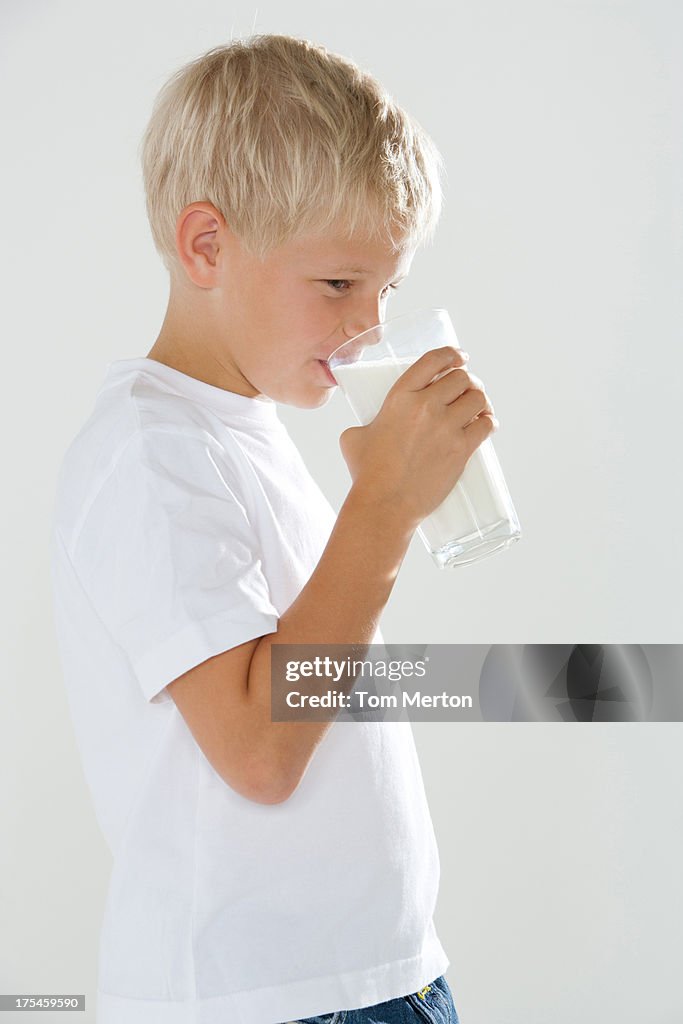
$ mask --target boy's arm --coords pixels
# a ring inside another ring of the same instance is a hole
[[[312,575],[296,599],[279,620],[277,632],[262,637],[255,649],[249,669],[247,696],[255,712],[256,720],[264,723],[260,743],[265,754],[268,777],[277,799],[285,799],[298,785],[318,745],[333,723],[329,721],[271,723],[271,644],[370,644],[376,632],[381,614],[387,603],[415,528],[405,518],[385,507],[360,487],[352,487],[341,509],[327,545]]]
[[[351,428],[342,435],[342,450],[354,481],[318,565],[297,598],[278,621],[278,631],[240,645],[202,663],[169,684],[168,689],[209,761],[227,784],[246,797],[262,803],[281,803],[296,789],[316,749],[332,722],[271,722],[271,644],[370,644],[416,526],[445,498],[459,478],[470,455],[495,428],[486,392],[474,386],[465,370],[455,370],[433,381],[434,376],[465,361],[459,351],[446,346],[423,355],[394,385],[377,417],[368,426]]]
[[[287,798],[299,783],[319,743],[333,722],[271,722],[271,643],[329,644],[334,643],[371,643],[406,552],[413,531],[356,487],[350,489],[318,565],[300,594],[279,620],[277,632],[260,637],[213,657],[168,684],[168,690],[210,762],[226,783],[245,797],[263,803],[277,803]]]

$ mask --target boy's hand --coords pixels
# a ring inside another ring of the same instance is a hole
[[[367,500],[391,511],[394,520],[413,529],[442,503],[462,474],[468,460],[476,449],[497,427],[492,406],[479,380],[462,367],[466,360],[462,352],[449,345],[424,354],[402,374],[389,391],[378,414],[368,425],[348,428],[340,435],[340,447],[353,481],[353,488]]]

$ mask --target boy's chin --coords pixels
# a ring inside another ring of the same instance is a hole
[[[289,395],[282,401],[286,404],[301,409],[312,409],[321,407],[329,401],[332,395],[337,390],[334,386],[329,388],[302,388],[300,392]]]
[[[317,379],[309,380],[303,374],[297,379],[293,374],[287,382],[281,381],[278,388],[273,387],[268,393],[271,398],[281,404],[301,409],[313,409],[323,407],[338,389],[338,385],[325,385],[324,377],[320,383]]]

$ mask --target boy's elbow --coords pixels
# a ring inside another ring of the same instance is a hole
[[[255,802],[266,805],[272,805],[284,803],[290,798],[296,787],[292,787],[275,784],[267,786],[252,787],[248,792],[244,794],[247,798]]]
[[[282,788],[270,787],[272,788],[260,790],[251,798],[256,802],[266,805],[274,805],[286,802],[292,796],[293,790],[289,788]]]
[[[290,776],[280,770],[276,770],[273,766],[263,766],[260,770],[251,772],[248,776],[242,779],[238,791],[247,799],[263,805],[273,805],[283,803],[288,800],[297,788],[299,780],[292,780]],[[225,778],[226,783],[235,788],[234,783]]]

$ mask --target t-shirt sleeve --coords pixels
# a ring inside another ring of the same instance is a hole
[[[208,658],[277,629],[278,613],[272,602],[264,572],[258,535],[248,517],[242,485],[221,448],[202,437],[146,429],[132,435],[88,508],[73,550],[73,564],[101,622],[128,659],[146,700],[156,702],[171,700],[165,685]]]

